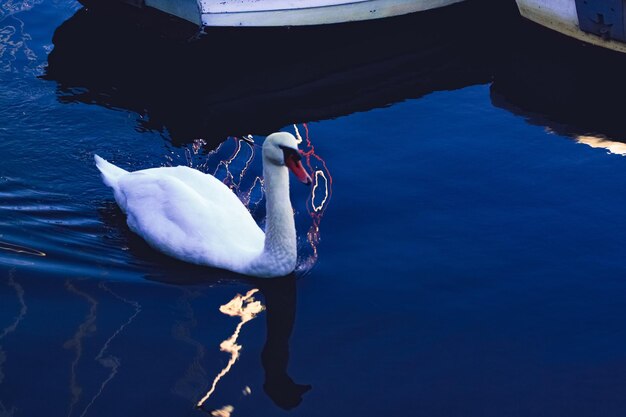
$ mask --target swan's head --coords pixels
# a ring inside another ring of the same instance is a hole
[[[311,177],[304,168],[301,161],[301,155],[298,149],[298,143],[296,139],[292,134],[285,132],[278,132],[268,136],[263,144],[263,153],[264,163],[270,163],[279,166],[285,166],[290,169],[299,180],[308,185],[312,182]]]

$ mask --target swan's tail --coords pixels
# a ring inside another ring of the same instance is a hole
[[[124,174],[129,172],[116,166],[110,163],[97,155],[94,155],[95,162],[97,167],[100,171],[102,175],[102,178],[105,184],[110,187],[114,187],[116,185],[118,178]]]

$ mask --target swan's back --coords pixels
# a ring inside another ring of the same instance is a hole
[[[129,227],[148,242],[152,247],[169,255],[187,262],[232,270],[237,272],[242,271],[263,251],[264,235],[246,208],[232,191],[224,184],[214,177],[188,167],[163,167],[143,170],[119,175],[112,185],[117,203],[126,213]]]

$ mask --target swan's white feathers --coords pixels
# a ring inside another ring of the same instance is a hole
[[[150,169],[129,173],[118,178],[114,187],[116,199],[128,216],[127,222],[132,231],[143,237],[152,247],[168,255],[191,263],[209,265],[237,271],[239,265],[250,262],[262,253],[264,241],[264,234],[245,207],[228,187],[215,178],[188,167],[151,168]]]
[[[97,155],[94,155],[96,165],[100,171],[102,176],[103,181],[108,187],[113,187],[119,177],[129,172],[112,164]]]
[[[154,248],[172,257],[195,264],[211,266],[260,277],[274,277],[288,274],[295,269],[297,258],[297,242],[293,211],[289,197],[289,175],[284,159],[284,148],[297,149],[297,141],[290,133],[280,132],[268,136],[263,145],[263,169],[266,188],[266,221],[267,235],[260,229],[246,208],[232,191],[218,179],[188,167],[167,167],[147,169],[130,173],[111,164],[95,155],[96,164],[102,175],[104,182],[113,189],[117,203],[127,215],[127,222],[130,228]]]

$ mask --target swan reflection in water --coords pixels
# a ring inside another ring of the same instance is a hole
[[[294,275],[286,277],[259,283],[259,287],[265,298],[266,304],[267,338],[262,354],[262,362],[265,372],[264,390],[276,405],[284,409],[291,409],[299,405],[302,400],[302,395],[311,389],[311,385],[296,384],[289,375],[287,371],[289,359],[289,340],[292,333],[295,319],[296,303],[296,281]]]
[[[265,374],[264,390],[276,405],[287,410],[294,408],[301,403],[303,394],[310,390],[312,386],[295,383],[287,371],[289,359],[289,341],[294,325],[296,301],[296,279],[294,274],[280,278],[256,280],[253,284],[259,287],[249,291],[244,295],[237,294],[233,299],[220,307],[220,312],[232,317],[239,317],[240,321],[237,325],[232,335],[220,344],[220,350],[231,355],[227,364],[214,379],[209,390],[197,403],[197,408],[204,409],[206,401],[215,393],[218,383],[231,369],[239,357],[242,346],[236,343],[244,324],[256,318],[263,310],[266,314],[267,330],[266,342],[262,352],[261,359]],[[210,412],[215,416],[229,416],[235,409],[234,405],[227,404]],[[254,297],[260,292],[264,296],[265,306]],[[247,385],[244,390],[244,394],[249,394],[251,390]]]

